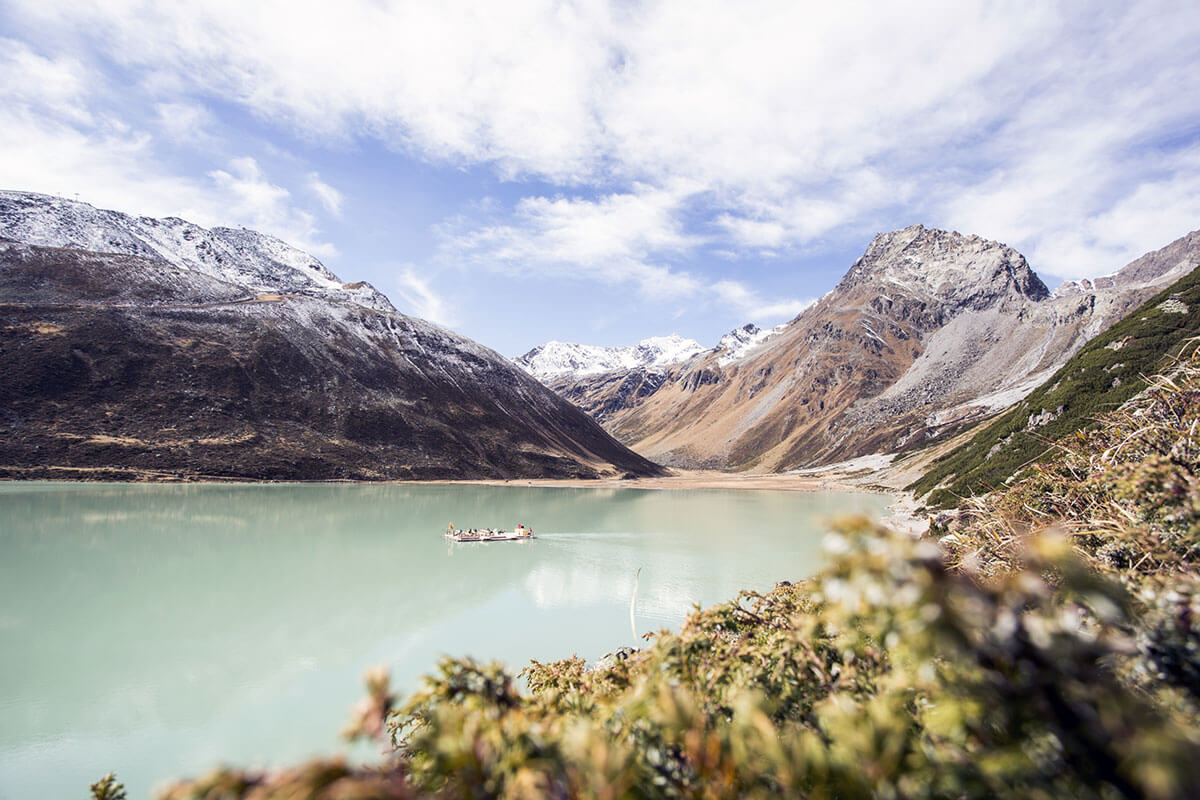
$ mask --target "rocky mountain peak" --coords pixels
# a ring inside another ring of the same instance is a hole
[[[609,374],[551,386],[599,419],[617,438],[660,463],[688,468],[783,470],[888,452],[959,429],[1022,398],[1091,338],[1159,289],[1173,275],[1196,268],[1200,234],[1191,235],[1143,257],[1112,276],[1074,285],[1072,296],[1052,296],[1018,252],[996,241],[916,225],[876,236],[839,285],[775,332],[744,325],[723,337],[719,347],[660,378],[641,371]],[[1182,317],[1194,306],[1172,297],[1165,305]]]
[[[917,224],[894,232],[877,234],[837,287],[836,293],[848,293],[866,289],[886,295],[894,291],[936,301],[952,310],[970,308],[978,309],[990,307],[1006,299],[1041,300],[1051,293],[1018,251],[1004,244],[977,236],[944,231]]]
[[[752,323],[747,324],[733,330],[721,337],[717,346],[718,349],[727,349],[754,339],[753,338],[762,331],[758,326]]]

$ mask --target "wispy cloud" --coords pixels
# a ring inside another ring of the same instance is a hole
[[[80,124],[91,124],[95,120],[87,107],[87,98],[97,88],[83,64],[69,56],[49,58],[37,53],[25,43],[12,39],[0,37],[0,72],[5,76],[0,86],[0,96],[4,97],[6,105],[37,113],[38,117]]]
[[[229,162],[229,170],[213,170],[209,175],[221,196],[231,203],[231,214],[255,229],[272,233],[321,257],[336,256],[336,248],[331,244],[319,241],[318,232],[313,215],[291,205],[291,193],[285,188],[270,182],[254,158],[241,156]]]
[[[445,299],[434,290],[428,278],[420,276],[412,266],[406,266],[396,275],[396,288],[400,301],[400,310],[415,316],[446,326],[453,325],[458,321]]]
[[[732,280],[722,280],[713,284],[711,289],[720,302],[728,304],[740,313],[742,318],[764,324],[794,317],[813,303],[813,299],[799,299],[766,300],[756,292],[740,282]]]
[[[214,141],[212,130],[216,125],[216,118],[205,106],[192,102],[173,101],[154,104],[158,125],[163,135],[175,142],[191,143],[206,146]]]
[[[308,175],[307,187],[317,198],[329,213],[335,216],[341,216],[345,196],[337,189],[322,180],[318,173],[314,172]]]
[[[19,42],[4,40],[0,49],[0,69],[6,76],[0,87],[0,186],[76,196],[95,204],[141,214],[182,216],[201,224],[243,224],[280,237],[323,257],[335,256],[337,250],[322,237],[312,215],[297,205],[288,189],[270,180],[254,157],[238,157],[204,175],[196,176],[172,170],[160,157],[160,146],[181,141],[213,143],[213,116],[200,104],[184,102],[155,103],[144,120],[119,116],[111,101],[113,89],[104,75],[87,68],[72,56],[47,57]]]

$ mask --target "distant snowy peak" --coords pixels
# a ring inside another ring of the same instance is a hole
[[[650,337],[628,347],[604,347],[552,341],[540,346],[517,358],[513,361],[542,382],[569,377],[580,377],[621,370],[664,367],[681,362],[708,349],[695,341],[674,334],[664,337]]]
[[[782,324],[766,330],[759,329],[756,325],[750,323],[723,335],[714,351],[718,354],[718,363],[722,368],[741,359],[765,340],[781,331],[787,323]]]
[[[643,340],[633,347],[633,354],[639,364],[650,367],[656,367],[665,366],[681,362],[707,349],[695,340],[685,338],[675,334],[661,337],[651,337]]]
[[[576,379],[622,370],[663,368],[684,362],[701,353],[716,354],[720,366],[726,366],[743,358],[767,339],[781,331],[787,323],[763,331],[751,323],[724,334],[715,348],[706,348],[697,341],[676,335],[648,338],[630,347],[604,347],[552,341],[533,349],[513,361],[542,382],[559,381],[565,378]]]
[[[276,238],[250,230],[219,227],[208,229],[178,218],[136,217],[116,211],[98,209],[84,202],[28,192],[0,191],[0,237],[42,246],[70,248],[162,259],[175,267],[262,292],[309,294],[352,302],[381,311],[395,311],[389,300],[367,283],[344,284],[314,257]]]

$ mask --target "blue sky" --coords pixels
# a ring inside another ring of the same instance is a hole
[[[1104,274],[1200,226],[1200,13],[1193,2],[1018,2],[808,3],[747,0],[729,3],[547,2],[187,2],[0,0],[0,187],[58,194],[129,212],[257,228],[311,251],[346,281],[369,280],[403,311],[437,321],[511,356],[549,339],[616,345],[674,332],[713,344],[722,333],[743,323],[776,324],[831,288],[876,233],[918,223],[996,238],[1018,248],[1047,282]]]

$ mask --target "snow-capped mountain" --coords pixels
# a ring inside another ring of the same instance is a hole
[[[655,369],[677,364],[707,349],[694,340],[672,334],[668,336],[646,338],[634,345],[625,347],[604,347],[552,341],[533,349],[513,361],[543,383],[569,378],[578,378],[621,370],[644,368]]]
[[[655,474],[659,468],[613,441],[595,422],[497,353],[449,330],[400,314],[366,283],[344,284],[315,258],[274,238],[253,231],[202,227],[177,219],[136,217],[44,195],[0,191],[0,466],[0,477],[83,476],[134,479],[207,476],[264,479],[384,479]]]
[[[752,350],[772,336],[778,334],[786,327],[786,323],[767,329],[760,329],[751,322],[728,333],[721,337],[715,350],[718,356],[717,361],[720,366],[725,367],[743,358]]]
[[[352,302],[381,311],[396,311],[387,298],[365,282],[344,284],[314,257],[276,238],[253,230],[218,227],[208,229],[175,217],[160,219],[95,208],[87,203],[27,192],[0,191],[0,217],[3,221],[2,236],[27,244],[161,259],[172,266],[253,291],[311,295]]]

